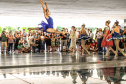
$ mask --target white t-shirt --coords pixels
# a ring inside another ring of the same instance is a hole
[[[23,39],[23,40],[27,40],[27,33],[25,32],[23,35]],[[25,36],[26,34],[26,37],[24,37]]]
[[[45,36],[41,36],[41,39],[45,38],[43,37]]]
[[[27,50],[30,46],[29,43],[25,44],[27,43],[24,43],[23,45]]]
[[[98,36],[100,35],[103,36],[103,32],[98,32],[97,34],[97,38],[102,38]]]
[[[93,33],[89,33],[89,35],[92,39],[94,36],[94,34]]]
[[[28,37],[30,42],[31,40],[32,42],[33,37],[34,36],[30,36]]]

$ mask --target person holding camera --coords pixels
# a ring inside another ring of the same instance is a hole
[[[4,30],[1,35],[2,47],[2,53],[4,53],[4,46],[6,50],[7,52],[7,41],[8,37],[6,33],[5,32]]]
[[[61,52],[66,51],[67,47],[67,34],[63,33],[65,34],[60,34],[61,40]],[[65,28],[64,27],[62,31],[65,32]],[[64,45],[64,50],[63,47],[63,43]]]

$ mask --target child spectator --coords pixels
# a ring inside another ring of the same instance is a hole
[[[22,52],[23,44],[24,42],[22,38],[19,40],[18,47],[18,53],[21,53]]]
[[[94,52],[98,50],[98,47],[96,42],[94,41],[92,41],[92,44],[90,50]]]
[[[25,39],[24,41],[22,51],[23,53],[27,53],[30,52],[31,49],[29,44]]]

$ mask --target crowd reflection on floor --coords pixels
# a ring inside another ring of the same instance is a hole
[[[107,84],[112,84],[110,83],[119,84],[125,84],[126,82],[126,67],[111,67],[107,68],[91,69],[86,69],[70,70],[54,71],[48,71],[34,72],[24,73],[26,72],[22,73],[14,74],[9,73],[11,74],[5,74],[1,73],[0,78],[0,84],[7,84],[7,81],[13,83],[15,81],[20,82],[18,81],[22,81],[27,84],[27,83],[32,84],[102,84],[100,83]]]

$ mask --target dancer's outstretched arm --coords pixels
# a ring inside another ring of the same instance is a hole
[[[46,2],[45,3],[47,11],[48,10],[49,10]]]
[[[39,30],[39,28],[37,27],[35,28],[28,28],[28,30]]]
[[[42,0],[40,0],[40,1],[42,5],[43,10],[45,13],[45,8]]]
[[[45,8],[42,0],[39,1],[41,2],[43,9],[45,18],[49,18],[48,17],[46,14],[46,9]]]

